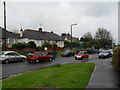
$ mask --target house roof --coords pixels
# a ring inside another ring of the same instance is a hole
[[[66,37],[69,42],[71,39],[71,35],[69,34],[63,33],[61,36],[65,41]],[[75,37],[72,37],[72,41],[77,41],[79,40]]]
[[[23,31],[23,36],[20,38],[26,38],[38,40],[53,40],[57,41],[60,40],[58,41],[63,40],[60,36],[54,33],[42,31],[33,30],[29,29],[25,29],[27,30]]]
[[[1,39],[10,38],[18,38],[19,36],[19,35],[9,31],[5,30],[3,29],[5,28],[0,27],[0,34],[3,34],[1,35],[0,36],[1,36],[0,39],[3,38]]]

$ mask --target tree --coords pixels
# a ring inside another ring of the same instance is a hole
[[[92,41],[93,37],[91,33],[89,32],[85,33],[81,38],[81,41],[88,42],[88,41]]]
[[[28,42],[29,49],[30,48],[36,48],[36,45],[34,41],[32,41]]]
[[[104,48],[108,48],[112,47],[112,41],[113,39],[111,34],[110,31],[105,30],[107,29],[102,28],[98,28],[98,31],[97,29],[95,36],[95,40],[99,43],[97,44],[101,46],[100,47]]]

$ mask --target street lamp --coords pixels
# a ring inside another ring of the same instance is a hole
[[[71,24],[71,51],[72,49],[72,26],[76,25],[78,24]]]

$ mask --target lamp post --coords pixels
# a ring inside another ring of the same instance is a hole
[[[74,25],[78,25],[76,24],[71,24],[71,51],[72,49],[72,28]]]

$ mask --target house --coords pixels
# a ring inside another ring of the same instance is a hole
[[[0,33],[3,35],[0,35],[1,37],[0,36],[0,41],[1,45],[5,43],[6,40],[6,45],[9,47],[13,46],[11,45],[17,43],[18,43],[18,39],[19,35],[14,33],[7,30],[4,30],[4,28],[0,27]]]
[[[54,44],[54,43],[58,45],[60,47],[64,47],[64,40],[58,35],[53,32],[47,32],[42,30],[42,28],[38,28],[40,29],[38,30],[27,29],[23,31],[21,28],[20,32],[21,31],[19,40],[17,41],[20,43],[26,43],[30,41],[34,41],[35,42],[37,46],[42,46],[43,43],[44,45],[44,42],[49,42],[50,44]]]
[[[62,32],[61,36],[65,42],[66,41],[72,42],[71,41],[71,35],[68,33],[69,34],[63,33]],[[79,41],[78,38],[74,37],[72,37],[72,41]]]

